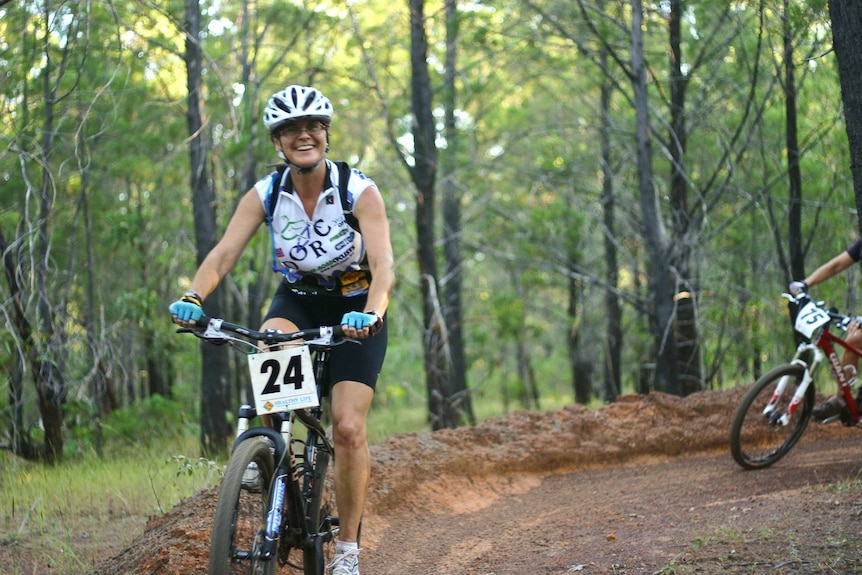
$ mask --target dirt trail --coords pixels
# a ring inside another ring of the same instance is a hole
[[[831,426],[812,426],[793,453],[770,469],[754,472],[739,470],[727,452],[727,429],[741,391],[704,392],[682,399],[662,394],[624,396],[618,402],[593,411],[577,406],[546,413],[518,413],[473,427],[427,434],[399,435],[373,448],[372,488],[363,529],[362,575],[402,574],[455,575],[619,574],[836,573],[862,573],[862,489],[857,479],[862,466],[860,430]],[[165,515],[150,520],[144,533],[128,548],[93,571],[93,575],[195,575],[205,573],[209,532],[217,494],[210,490],[187,500]]]

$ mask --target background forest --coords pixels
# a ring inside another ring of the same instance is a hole
[[[226,348],[201,347],[194,338],[176,335],[166,309],[185,289],[198,261],[219,237],[239,196],[278,161],[259,115],[270,94],[292,83],[315,85],[330,97],[335,107],[330,158],[348,161],[376,180],[387,202],[397,260],[398,284],[390,311],[390,346],[373,411],[387,413],[386,433],[464,425],[508,411],[613,400],[619,393],[659,390],[680,395],[748,383],[763,369],[785,360],[793,342],[780,294],[789,282],[847,247],[858,234],[841,92],[826,1],[797,0],[665,2],[512,0],[383,2],[378,0],[327,1],[146,2],[111,0],[100,2],[0,2],[0,244],[5,274],[0,286],[0,388],[0,444],[24,457],[53,459],[101,448],[104,423],[113,431],[140,416],[157,432],[154,409],[182,418],[199,432],[204,452],[225,450],[233,413],[243,395],[243,358]],[[269,239],[263,228],[234,272],[204,306],[208,314],[255,327],[280,277],[269,272]],[[852,313],[859,299],[856,268],[845,277],[817,287],[814,295]]]

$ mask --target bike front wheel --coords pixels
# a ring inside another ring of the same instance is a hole
[[[815,387],[810,384],[796,409],[791,414],[790,405],[802,382],[805,370],[801,365],[787,364],[773,369],[758,379],[744,397],[735,414],[730,431],[730,447],[733,458],[742,467],[749,470],[766,468],[785,456],[801,437],[809,421],[815,400]]]
[[[275,558],[265,561],[261,560],[259,549],[262,527],[265,523],[274,464],[270,443],[256,436],[240,443],[232,454],[221,485],[211,540],[211,548],[208,575],[274,575],[277,562]],[[243,485],[243,475],[251,462],[257,463],[261,481],[251,489]]]

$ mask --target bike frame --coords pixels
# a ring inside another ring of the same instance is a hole
[[[345,338],[340,326],[323,326],[285,334],[272,330],[260,332],[216,318],[203,317],[197,320],[198,326],[205,326],[202,332],[185,327],[177,331],[191,333],[213,343],[236,342],[255,347],[252,342],[263,343],[266,348],[299,341],[307,347],[312,357],[312,368],[317,385],[318,401],[315,407],[295,409],[271,414],[276,428],[265,426],[248,427],[250,422],[258,414],[252,405],[243,405],[238,412],[237,435],[231,453],[246,441],[255,438],[267,438],[274,450],[275,466],[268,494],[266,518],[258,534],[258,542],[253,549],[243,555],[254,553],[259,561],[282,561],[278,550],[301,549],[303,553],[303,570],[307,569],[308,552],[313,551],[313,557],[321,558],[323,544],[331,541],[339,534],[338,518],[328,514],[328,507],[320,509],[325,479],[324,475],[326,464],[334,458],[334,448],[321,422],[324,399],[329,396],[331,386],[328,365],[331,350],[334,345],[355,341]],[[307,433],[304,439],[295,438],[294,431],[296,423],[303,425]],[[296,443],[304,444],[299,454],[293,449]],[[239,334],[239,339],[225,332]],[[289,555],[285,555],[284,561],[289,563]],[[234,559],[250,559],[238,556]],[[288,516],[285,524],[285,512]]]
[[[256,437],[266,437],[274,444],[276,467],[270,489],[270,504],[263,533],[260,555],[261,560],[274,560],[277,553],[285,507],[291,515],[289,523],[292,532],[282,534],[290,538],[290,547],[304,547],[315,544],[315,537],[322,536],[328,541],[338,533],[337,527],[326,533],[317,533],[317,525],[312,525],[312,518],[307,509],[316,489],[323,489],[315,483],[315,470],[317,457],[318,443],[322,443],[331,458],[334,454],[334,449],[320,422],[323,413],[322,399],[328,395],[327,365],[330,347],[309,344],[312,348],[314,369],[316,380],[324,383],[319,389],[321,402],[317,407],[272,414],[280,429],[261,426],[247,428],[249,420],[256,416],[256,411],[251,406],[245,405],[241,408],[237,435],[233,449],[245,440]],[[307,430],[304,453],[300,458],[292,449],[294,426],[299,421]]]
[[[850,411],[851,420],[849,424],[854,425],[860,420],[860,412],[853,397],[852,388],[835,350],[835,345],[843,347],[846,352],[850,352],[862,356],[862,349],[856,347],[831,332],[826,325],[820,332],[814,343],[800,343],[791,363],[803,366],[805,370],[803,380],[800,384],[788,409],[780,418],[781,423],[785,425],[789,422],[804,397],[808,387],[813,379],[813,374],[820,363],[827,358],[833,376],[838,384],[839,389]],[[783,380],[776,388],[776,392],[764,410],[765,416],[770,414],[786,385]],[[814,356],[809,365],[804,358],[810,354]]]

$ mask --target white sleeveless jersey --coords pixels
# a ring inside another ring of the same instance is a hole
[[[312,275],[319,285],[332,289],[343,280],[353,276],[352,272],[358,271],[365,256],[365,247],[360,233],[353,229],[345,219],[345,211],[352,212],[354,204],[368,187],[375,185],[373,181],[356,169],[352,169],[348,182],[347,205],[342,207],[338,189],[339,175],[339,166],[326,159],[329,186],[320,194],[311,219],[307,215],[301,201],[293,190],[288,178],[289,169],[285,170],[278,189],[272,191],[272,201],[277,202],[273,213],[271,230],[274,261],[278,264],[274,269],[283,273],[287,281],[293,283]],[[273,177],[272,174],[256,182],[255,186],[265,212]]]

